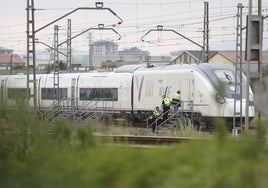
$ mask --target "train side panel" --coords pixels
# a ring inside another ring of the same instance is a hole
[[[80,99],[78,105],[82,108],[86,108],[89,106],[95,105],[95,107],[103,107],[115,111],[123,111],[130,112],[132,108],[131,103],[131,97],[132,73],[115,73],[112,72],[108,73],[84,74],[80,76],[78,84],[78,95]]]
[[[221,113],[219,108],[217,104],[215,104],[215,90],[211,84],[207,79],[207,78],[200,74],[199,72],[193,71],[194,77],[193,82],[193,93],[192,112],[200,114],[203,116],[210,116],[212,115],[211,112],[215,114],[215,115]]]
[[[133,97],[134,105],[134,110],[136,111],[141,110],[150,111],[154,110],[156,106],[161,106],[162,98],[164,94],[171,99],[173,94],[178,90],[181,90],[181,100],[183,101],[182,108],[186,111],[191,111],[192,109],[190,103],[194,102],[195,98],[194,92],[196,89],[194,85],[195,84],[194,79],[194,75],[195,73],[190,70],[160,70],[156,71],[141,71],[134,74],[134,93]],[[199,93],[200,91],[195,91]]]
[[[27,76],[25,75],[12,75],[14,76],[9,76],[6,80],[5,86],[6,98],[6,104],[9,106],[15,106],[18,101],[18,99],[25,100],[27,93]],[[30,100],[31,103],[34,103],[32,102],[34,101]],[[31,92],[31,89],[30,90]]]
[[[188,69],[190,70],[185,69],[181,70],[169,70],[147,71],[142,71],[134,73],[134,85],[133,90],[134,111],[153,111],[157,105],[161,107],[162,97],[165,93],[168,98],[172,99],[172,95],[178,90],[181,90],[182,110],[188,112],[199,114],[204,117],[226,117],[233,116],[233,111],[233,107],[229,109],[232,110],[232,113],[226,114],[226,105],[229,103],[220,103],[216,101],[216,96],[218,93],[208,78],[199,72],[194,70]]]
[[[43,74],[41,77],[39,84],[38,91],[38,102],[40,109],[45,109],[51,107],[52,104],[53,106],[53,101],[54,81],[54,75],[52,74]],[[71,100],[72,94],[72,86],[76,83],[78,78],[80,74],[74,73],[70,73],[72,74],[60,74],[59,77],[59,90],[60,98],[61,102],[66,103]],[[76,98],[75,94],[73,97]],[[74,83],[73,82],[74,79]]]

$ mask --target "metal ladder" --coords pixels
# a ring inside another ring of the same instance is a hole
[[[71,99],[67,98],[63,99],[59,99],[57,104],[53,103],[53,104],[49,106],[45,113],[45,120],[51,123],[52,124],[58,119],[65,119],[69,118],[73,115],[71,110],[72,108],[70,104],[71,104]]]
[[[189,105],[190,107],[190,111],[187,112],[191,112],[189,113],[193,114],[193,105],[192,101],[181,101],[181,108],[179,112],[178,116],[176,119],[175,116],[176,114],[173,113],[173,110],[174,106],[171,107],[169,111],[165,112],[168,113],[172,112],[170,116],[164,121],[163,121],[159,124],[157,124],[157,120],[158,121],[160,117],[158,118],[153,122],[149,124],[149,118],[145,121],[147,121],[147,129],[151,128],[154,125],[152,124],[156,124],[155,132],[156,130],[156,132],[160,129],[162,129],[164,131],[169,130],[173,131],[176,127],[178,123],[189,123],[186,121],[191,120],[192,122],[192,117],[188,117],[187,114],[187,113],[184,108],[184,105]],[[168,125],[167,122],[170,122]],[[163,113],[162,115],[164,115]],[[176,120],[173,120],[174,119]]]

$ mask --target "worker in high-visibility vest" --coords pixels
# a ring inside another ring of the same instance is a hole
[[[173,95],[172,100],[171,102],[174,107],[174,117],[177,118],[179,113],[179,107],[181,107],[181,91],[179,90]]]
[[[153,113],[153,114],[149,119],[149,123],[152,124],[152,132],[155,133],[156,125],[157,127],[160,123],[161,125],[162,119],[162,112],[160,110],[159,106],[158,105]]]
[[[171,102],[170,101],[166,96],[167,95],[163,95],[163,97],[161,98],[163,98],[162,102],[163,112],[163,121],[166,121],[168,117],[168,113],[170,109]]]

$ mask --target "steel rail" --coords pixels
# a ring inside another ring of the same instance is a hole
[[[201,138],[183,137],[171,137],[153,136],[141,136],[123,135],[109,135],[95,134],[93,135],[99,138],[104,139],[105,139],[112,142],[119,143],[136,144],[145,145],[149,144],[150,145],[162,145],[173,144],[184,143],[188,141],[192,141],[197,140],[199,141],[210,140],[210,138]]]

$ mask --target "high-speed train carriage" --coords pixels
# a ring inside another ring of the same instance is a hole
[[[75,106],[81,108],[79,109],[97,107],[101,108],[103,107],[111,109],[113,111],[123,111],[130,112],[132,108],[131,98],[132,74],[128,73],[122,73],[118,74],[113,72],[105,72],[101,73],[65,73],[59,75],[59,92],[54,91],[54,74],[42,74],[36,75],[37,99],[37,105],[40,110],[45,110],[49,108],[53,105],[53,91],[58,94],[62,103],[70,101],[73,97]],[[27,94],[27,75],[13,75],[11,76],[0,76],[1,86],[1,90],[0,95],[2,103],[6,103],[8,105],[15,105],[17,99]],[[32,97],[29,102],[30,106],[34,105]],[[33,93],[33,88],[30,88],[30,93]],[[92,101],[98,101],[94,103],[94,107]]]
[[[156,106],[161,106],[162,97],[164,94],[171,99],[173,94],[180,89],[182,104],[181,110],[195,115],[198,117],[208,118],[219,117],[230,119],[234,116],[235,78],[235,72],[234,67],[222,64],[210,63],[198,64],[189,64],[160,66],[147,68],[143,65],[129,66],[120,68],[115,72],[100,72],[78,73],[64,73],[59,75],[59,91],[55,91],[53,86],[54,82],[54,74],[44,74],[36,75],[37,95],[38,109],[45,110],[53,104],[53,92],[57,94],[61,100],[66,101],[73,99],[73,104],[79,109],[85,109],[92,108],[92,102],[99,101],[95,106],[99,108],[104,107],[112,113],[125,112],[137,116],[142,112],[153,111]],[[0,94],[1,104],[14,105],[18,96],[26,96],[27,90],[27,75],[8,75],[6,76],[0,76],[0,82],[1,86]],[[242,116],[245,116],[246,90],[245,76],[243,75],[241,92],[237,87],[237,99],[242,94]],[[250,88],[249,97],[249,117],[254,118],[254,96]],[[236,109],[239,113],[240,107],[240,101],[236,99]],[[33,98],[31,98],[30,103],[33,107]],[[33,94],[33,88],[30,88],[30,93]]]
[[[21,98],[27,99],[27,76],[25,75],[3,75],[5,76],[0,76],[1,92],[0,90],[1,105],[3,105],[12,106],[16,104],[16,99]]]
[[[73,97],[75,106],[81,108],[79,109],[97,107],[101,108],[105,107],[110,109],[113,111],[125,111],[130,112],[132,108],[131,98],[132,74],[128,73],[123,73],[119,74],[112,72],[105,72],[101,73],[65,73],[59,75],[59,91],[54,91],[54,74],[42,74],[36,75],[37,99],[37,105],[40,110],[45,110],[51,107],[55,98],[53,95],[53,91],[58,94],[62,103],[70,101]],[[13,75],[11,76],[0,76],[1,86],[1,90],[0,95],[2,103],[6,103],[8,105],[15,105],[17,98],[21,98],[22,96],[27,94],[27,75]],[[33,99],[30,99],[29,104],[33,107]],[[30,93],[33,93],[33,88],[30,88]],[[94,107],[92,101],[100,101],[94,103]]]
[[[205,118],[222,117],[226,118],[232,121],[234,115],[235,75],[234,68],[230,66],[222,64],[206,63],[207,64],[191,65],[175,65],[163,66],[147,69],[139,69],[134,72],[133,97],[134,111],[142,109],[147,110],[153,110],[156,106],[160,106],[162,98],[164,94],[171,99],[173,94],[179,89],[181,92],[181,100],[183,101],[181,109],[185,111]],[[237,96],[242,95],[242,116],[245,116],[245,102],[246,87],[245,76],[243,75],[242,83],[243,87],[242,91],[237,91]],[[253,94],[250,88],[250,96],[249,117],[254,118]],[[240,101],[237,99],[236,110],[238,113],[240,109]]]
[[[16,104],[16,98],[26,98],[27,92],[27,75],[19,74],[20,75],[4,76],[0,76],[1,84],[1,101],[9,106]],[[36,88],[37,92],[36,95],[38,108],[41,110],[49,108],[53,104],[54,76],[53,74],[36,74]],[[71,97],[71,89],[72,79],[76,79],[80,74],[63,74],[59,76],[59,84],[60,82],[59,94],[61,99]],[[29,89],[28,94],[29,92],[32,96],[34,91],[33,84],[29,84]],[[29,105],[33,107],[34,105],[33,97],[29,99]],[[30,75],[30,80],[32,80],[32,75]]]
[[[85,110],[88,108],[108,108],[114,111],[131,111],[131,88],[132,74],[127,73],[117,74],[110,72],[104,72],[102,73],[68,73],[60,74],[59,79],[59,92],[61,101],[64,103],[64,101],[69,102],[73,97],[75,107],[79,107],[80,110]],[[42,75],[38,87],[38,98],[39,104],[41,109],[45,109],[53,104],[53,84],[54,74],[48,75]]]
[[[130,73],[119,73],[110,72],[108,73],[84,73],[80,75],[77,81],[77,87],[76,91],[79,100],[77,105],[81,108],[87,108],[91,105],[91,101],[99,100],[100,101],[97,105],[97,107],[105,107],[107,111],[118,112],[131,112],[132,108],[131,98],[132,94],[132,79],[133,75]]]

